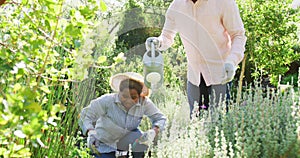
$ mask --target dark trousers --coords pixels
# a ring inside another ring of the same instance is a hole
[[[206,110],[211,109],[211,111],[216,107],[218,106],[220,102],[227,100],[230,96],[228,87],[229,88],[227,84],[222,85],[222,84],[217,85],[213,85],[207,86],[205,81],[202,75],[199,77],[201,78],[200,83],[198,86],[194,85],[188,81],[187,86],[187,90],[188,100],[190,108],[190,116],[191,116],[194,110],[194,108],[199,108],[199,110]]]
[[[145,144],[134,143],[136,139],[138,139],[142,134],[142,133],[139,129],[135,129],[130,132],[118,141],[117,145],[118,151],[128,151],[129,149],[129,144],[131,144],[132,148],[131,150],[134,152],[132,152],[133,158],[143,158],[145,153],[146,150],[147,152],[148,146],[144,145]],[[115,158],[115,152],[111,152],[109,153],[101,153],[101,155],[93,155],[97,158]],[[104,145],[106,144],[101,144]]]
[[[112,152],[108,153],[104,153],[100,155],[95,155],[95,158],[117,158],[115,156],[115,152]],[[143,158],[144,156],[144,152],[133,152],[132,154],[133,158]],[[128,156],[123,156],[126,158],[130,157],[127,155]]]

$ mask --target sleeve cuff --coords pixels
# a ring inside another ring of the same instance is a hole
[[[91,127],[85,127],[85,125],[82,129],[83,135],[87,136],[88,129],[89,130],[93,130],[95,128],[93,127],[89,126]]]
[[[156,126],[161,130],[159,131],[163,131],[164,129],[164,121],[160,122],[158,122],[154,124],[153,124],[152,128]]]

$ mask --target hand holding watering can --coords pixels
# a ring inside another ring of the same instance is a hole
[[[147,39],[145,43],[147,51],[146,52],[143,57],[144,71],[144,82],[146,86],[154,91],[161,87],[163,83],[163,66],[164,62],[163,61],[163,57],[159,50],[156,49],[159,47],[160,43],[157,37],[151,37]]]
[[[151,37],[147,38],[147,39],[145,43],[146,49],[147,51],[151,50],[151,44],[153,43],[154,44],[156,49],[160,47],[160,42],[157,37]]]

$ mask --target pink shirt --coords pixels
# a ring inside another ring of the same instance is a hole
[[[161,34],[159,38],[161,45],[160,50],[164,50],[168,48],[173,44],[176,33],[179,33],[187,55],[188,67],[187,77],[190,82],[195,85],[200,85],[200,73],[202,73],[207,85],[213,85],[220,84],[224,76],[224,62],[231,62],[236,65],[240,63],[244,56],[245,46],[246,40],[245,31],[239,12],[238,8],[234,0],[198,0],[195,4],[190,0],[174,0],[169,7],[166,14],[166,20]]]

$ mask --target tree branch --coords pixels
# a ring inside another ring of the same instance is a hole
[[[1,41],[0,44],[1,45],[8,49],[14,53],[18,52],[17,51],[12,49],[8,47],[9,46],[3,43]]]

